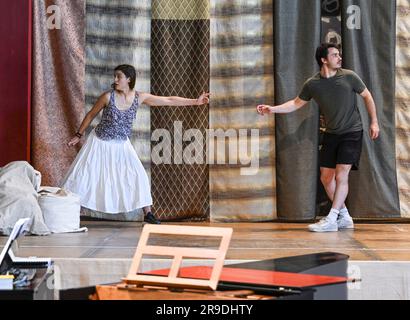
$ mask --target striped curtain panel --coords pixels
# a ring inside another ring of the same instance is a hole
[[[346,204],[353,217],[370,218],[387,218],[400,217],[400,211],[396,171],[395,140],[395,67],[396,1],[374,0],[342,0],[342,35],[344,67],[354,70],[362,79],[374,97],[376,105],[380,128],[380,137],[375,141],[371,140],[368,133],[369,119],[363,100],[359,97],[357,101],[364,128],[363,145],[359,170],[351,172],[349,182],[349,193]]]
[[[85,79],[85,111],[88,113],[103,91],[111,90],[113,80],[114,68],[121,64],[131,64],[136,68],[137,74],[135,89],[141,92],[150,92],[150,52],[151,18],[151,0],[86,0],[86,56]],[[148,106],[140,105],[134,122],[130,139],[149,177],[150,175],[150,111]],[[83,208],[82,215],[113,220],[142,220],[142,209],[131,212],[112,215]],[[100,121],[101,113],[93,122],[87,133],[91,131]]]
[[[396,17],[396,76],[395,80],[396,88],[395,100],[396,102],[395,107],[396,131],[395,135],[396,139],[396,158],[400,207],[402,217],[410,218],[410,114],[409,110],[410,102],[410,2],[407,0],[397,0]]]
[[[210,202],[210,221],[264,221],[276,218],[275,147],[274,124],[274,117],[262,117],[256,114],[256,105],[261,103],[274,104],[273,62],[272,1],[260,0],[253,1],[235,0],[211,0],[211,59],[210,63],[211,73],[211,100],[209,113],[210,129],[209,140],[215,142],[208,152],[210,165],[209,174]]]
[[[67,143],[72,137],[78,128],[84,115],[84,77],[85,61],[84,57],[85,37],[85,0],[70,1],[60,0],[44,0],[42,1],[33,1],[33,42],[32,65],[32,121],[31,126],[32,142],[31,155],[33,167],[42,173],[42,185],[58,186],[75,157],[80,147],[72,148],[67,148]],[[48,24],[49,18],[52,23]]]
[[[151,128],[153,136],[152,147],[153,152],[152,167],[152,183],[153,211],[161,220],[187,219],[202,220],[209,218],[209,204],[208,167],[205,161],[205,153],[201,147],[193,159],[186,157],[186,152],[190,153],[193,143],[200,145],[204,143],[208,126],[208,106],[189,106],[179,107],[163,106],[151,108]],[[151,40],[151,94],[166,96],[181,96],[191,98],[196,98],[204,91],[209,91],[209,0],[152,0]],[[154,156],[155,151],[160,149],[161,145],[170,146],[172,150],[165,151],[165,156],[158,150],[158,155]],[[161,134],[165,129],[168,134]],[[187,163],[186,159],[195,161]]]

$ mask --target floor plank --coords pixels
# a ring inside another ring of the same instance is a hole
[[[234,229],[233,235],[226,259],[239,260],[259,260],[319,252],[330,251],[348,254],[351,260],[374,261],[410,261],[410,224],[377,224],[357,223],[354,231],[343,231],[327,233],[312,233],[307,230],[307,224],[301,223],[221,223],[197,222],[195,223],[168,223],[166,224],[224,227],[229,227]],[[142,229],[142,224],[137,222],[84,221],[80,224],[89,228],[88,232],[81,233],[54,234],[47,236],[26,236],[19,240],[19,256],[45,256],[55,258],[132,258]],[[178,238],[174,236],[168,236],[152,240],[157,243],[162,242],[177,246],[191,246],[195,247],[214,246],[215,244],[204,239],[194,239]],[[4,244],[7,238],[0,236],[0,244]]]

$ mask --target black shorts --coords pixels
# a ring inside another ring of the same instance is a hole
[[[320,150],[320,167],[332,168],[336,168],[336,164],[352,164],[352,170],[358,170],[359,163],[362,146],[363,131],[357,131],[338,135],[339,134],[324,133],[322,146]]]

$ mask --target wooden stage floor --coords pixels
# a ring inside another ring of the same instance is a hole
[[[320,252],[330,251],[342,253],[349,255],[351,260],[368,261],[410,261],[410,224],[401,224],[395,223],[377,224],[357,223],[354,231],[343,231],[327,233],[312,233],[307,230],[307,223],[219,223],[197,222],[195,223],[173,223],[180,225],[208,226],[219,227],[230,227],[234,229],[233,235],[226,260],[258,260]],[[137,222],[83,221],[80,225],[88,227],[88,232],[81,233],[54,234],[47,236],[27,236],[19,240],[19,256],[42,256],[56,258],[80,258],[129,259],[133,257],[143,225]],[[187,239],[176,239],[169,236],[166,240],[168,245],[184,246],[188,243],[192,246],[206,246],[206,241],[187,241]],[[0,237],[0,245],[5,243],[7,237]]]

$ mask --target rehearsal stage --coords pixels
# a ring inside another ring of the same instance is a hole
[[[227,227],[233,228],[233,234],[225,262],[227,264],[323,252],[335,252],[350,255],[348,273],[348,277],[361,278],[361,282],[349,284],[349,299],[410,299],[410,223],[375,223],[357,222],[354,230],[324,233],[312,233],[307,230],[308,223],[275,223],[271,222],[251,223],[170,222],[165,224],[200,226]],[[63,289],[118,281],[127,274],[143,225],[138,222],[82,221],[80,226],[88,228],[88,232],[78,233],[54,234],[47,236],[26,236],[19,240],[18,256],[52,257],[56,265],[55,286]],[[213,245],[205,239],[187,239],[165,236],[154,240],[167,245],[200,247]],[[142,270],[158,269],[169,266],[169,261],[147,256],[143,261]],[[186,261],[186,265],[194,265],[199,263],[191,260]],[[0,244],[4,244],[7,237],[0,237]]]

